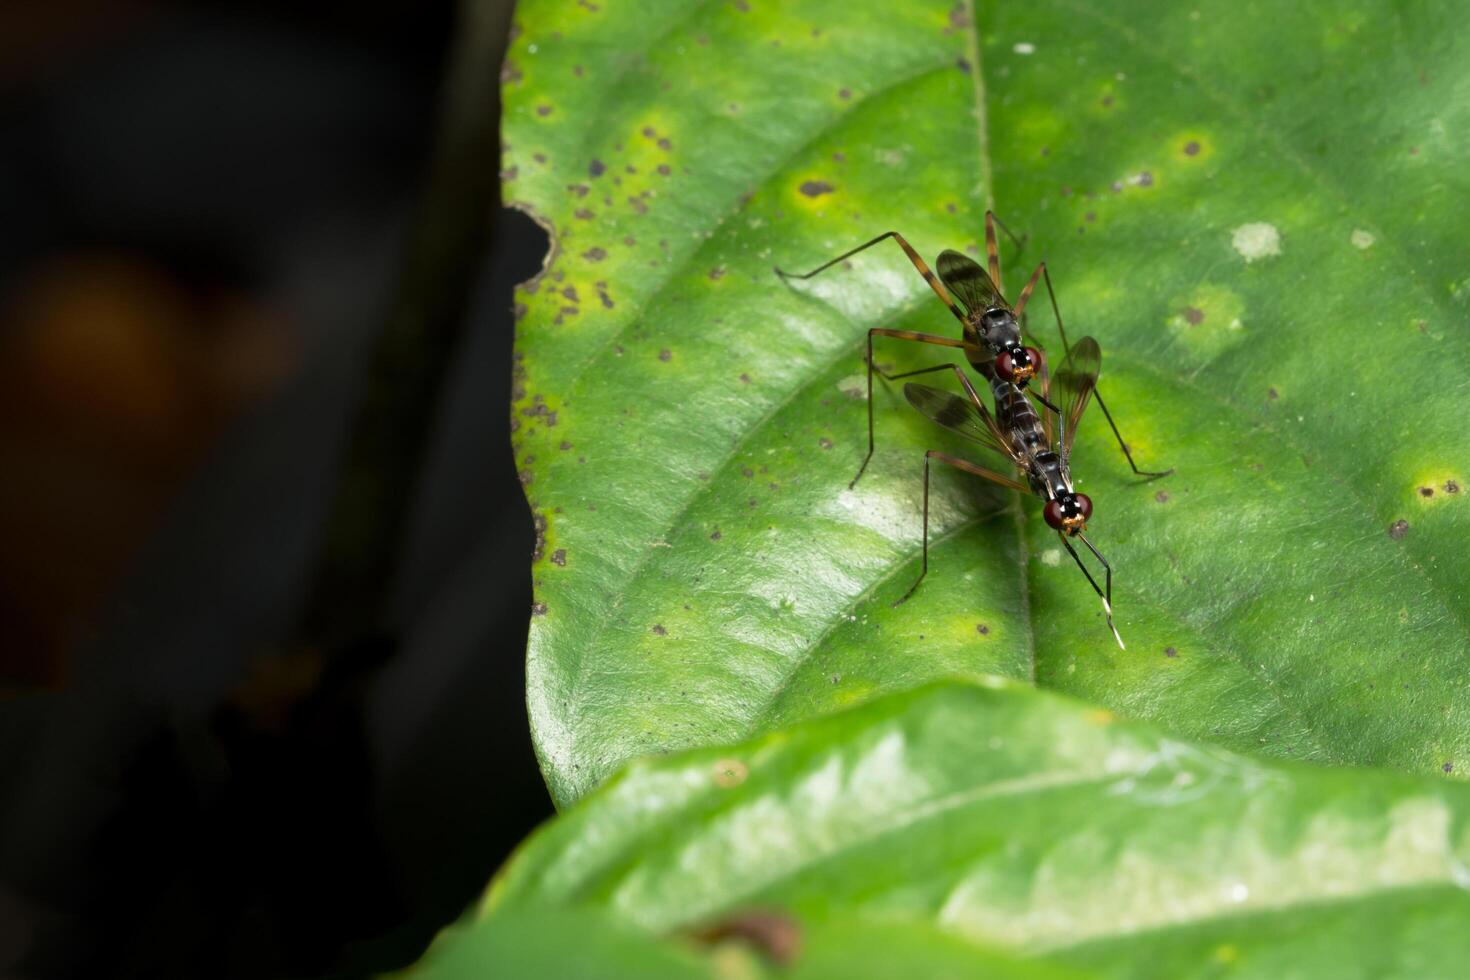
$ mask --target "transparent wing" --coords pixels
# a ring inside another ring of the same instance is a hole
[[[1090,401],[1095,388],[1100,367],[1101,353],[1097,342],[1089,336],[1081,339],[1073,346],[1055,373],[1051,387],[1056,393],[1055,403],[1060,408],[1062,424],[1060,452],[1064,459],[1069,458],[1080,419]]]
[[[1005,301],[985,270],[980,265],[961,253],[947,249],[939,255],[937,263],[937,274],[948,289],[972,313],[981,312],[992,307],[1006,307]]]
[[[949,392],[916,383],[906,383],[904,389],[905,396],[915,408],[938,424],[985,446],[1009,459],[1015,459],[998,425],[988,411],[971,400]]]

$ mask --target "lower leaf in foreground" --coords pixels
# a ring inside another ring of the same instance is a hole
[[[494,883],[483,912],[492,919],[531,908],[593,907],[657,935],[670,935],[749,909],[779,909],[810,925],[836,916],[925,925],[976,943],[1044,956],[1113,976],[1189,976],[1229,968],[1240,976],[1445,975],[1470,957],[1470,936],[1451,924],[1470,920],[1470,788],[1451,781],[1262,761],[1169,738],[1150,726],[1118,721],[1110,713],[1019,685],[949,682],[890,697],[742,744],[635,763],[535,835]]]
[[[562,980],[734,980],[842,978],[846,980],[887,980],[894,977],[922,977],[928,980],[1086,980],[1089,975],[1045,961],[1014,958],[981,948],[922,922],[874,922],[835,917],[807,929],[792,920],[797,946],[790,958],[775,955],[756,938],[738,936],[714,939],[687,934],[659,938],[613,920],[605,911],[573,908],[512,912],[448,931],[409,975],[421,980],[481,980],[486,977],[547,978]]]

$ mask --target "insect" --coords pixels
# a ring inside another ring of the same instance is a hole
[[[925,453],[923,512],[923,556],[920,576],[895,606],[908,599],[927,574],[930,462],[935,460],[1007,487],[1034,494],[1044,500],[1043,519],[1054,530],[1103,603],[1108,625],[1121,648],[1125,647],[1113,619],[1111,600],[1112,573],[1109,563],[1083,533],[1094,508],[1088,495],[1076,491],[1070,472],[1070,457],[1079,421],[1094,395],[1102,355],[1095,339],[1084,336],[1066,355],[1055,376],[1057,411],[1038,414],[1019,387],[997,376],[989,379],[996,410],[993,416],[963,371],[957,365],[941,365],[930,370],[952,369],[961,382],[967,397],[917,383],[906,383],[903,393],[912,405],[934,422],[976,442],[1010,461],[1026,482],[935,449]],[[1105,572],[1105,587],[1101,589],[1071,542],[1079,539],[1101,564]],[[1054,393],[1044,358],[1039,363],[1041,397],[1048,398]]]
[[[1018,246],[1023,244],[990,211],[986,211],[985,224],[988,271],[962,253],[947,249],[938,256],[936,275],[898,231],[889,231],[799,276],[775,269],[783,279],[810,279],[834,265],[891,237],[898,244],[930,287],[962,325],[961,339],[891,328],[870,328],[867,338],[868,452],[849,486],[854,486],[869,464],[874,451],[872,377],[874,370],[873,337],[880,336],[962,350],[973,367],[987,378],[995,378],[1024,390],[1040,370],[1043,358],[1039,343],[1026,327],[1025,309],[1039,280],[1045,283],[1052,305],[1064,351],[1071,351],[1045,261],[1038,265],[1011,306],[1004,298],[996,230],[998,224]],[[1171,471],[1147,471],[1139,469],[1099,393],[1096,398],[1134,474],[1150,479],[1168,475]],[[1050,410],[1057,411],[1044,392],[1037,396],[1032,394]],[[877,369],[886,379],[899,378]]]

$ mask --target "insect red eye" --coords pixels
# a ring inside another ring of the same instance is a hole
[[[1012,355],[1008,352],[1003,352],[996,357],[994,364],[996,375],[1005,382],[1013,382],[1015,375],[1015,369]]]
[[[1075,498],[1080,513],[1084,520],[1089,519],[1092,513],[1092,503],[1089,497],[1084,494],[1078,493]]]
[[[1030,359],[1031,364],[1035,370],[1039,371],[1042,365],[1042,361],[1043,355],[1039,349],[1032,347],[1024,348]]]
[[[1047,502],[1044,508],[1043,515],[1046,524],[1055,530],[1061,530],[1065,527],[1062,506],[1060,501],[1054,499]]]

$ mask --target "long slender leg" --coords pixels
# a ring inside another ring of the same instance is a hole
[[[1099,588],[1093,576],[1082,561],[1065,534],[1058,532],[1062,542],[1103,602],[1108,625],[1121,649],[1126,648],[1114,623],[1111,602],[1111,567],[1103,556],[1083,534],[1076,535],[1084,542],[1104,567],[1106,575],[1106,591]]]
[[[964,460],[936,450],[927,450],[925,456],[923,503],[923,537],[921,574],[901,598],[891,604],[896,607],[907,601],[928,573],[928,521],[929,517],[930,461],[935,459],[961,470],[984,478],[1013,489],[1027,489],[1020,484],[995,472]]]
[[[965,323],[965,316],[954,301],[938,278],[898,231],[889,231],[843,254],[804,274],[790,274],[777,267],[774,271],[784,279],[809,279],[838,263],[890,237],[901,247],[917,270],[944,304],[961,323]]]
[[[888,374],[880,368],[874,368],[886,381],[894,381],[930,373],[950,368],[958,370],[957,365],[947,362],[929,367],[895,374]]]
[[[850,482],[848,489],[852,489],[863,474],[874,452],[874,427],[872,377],[875,369],[872,344],[874,335],[885,336],[943,347],[964,349],[965,343],[960,340],[910,331],[896,330],[888,328],[872,328],[868,331],[867,344],[867,379],[868,451],[857,473]],[[887,375],[878,368],[880,374]]]
[[[1025,245],[1029,238],[1029,235],[1024,235],[1018,238],[1000,219],[991,212],[994,222],[1017,246],[1018,253],[1024,249]]]
[[[1144,471],[1137,466],[1130,451],[1101,395],[1100,390],[1095,388],[1093,395],[1108,422],[1118,444],[1134,473],[1148,479],[1154,479],[1169,475],[1174,471],[1172,467],[1164,471]],[[1047,288],[1064,351],[1070,354],[1070,346],[1066,338],[1064,325],[1046,264],[1042,262],[1038,268],[1041,273]]]
[[[995,231],[996,220],[992,211],[987,211],[985,217],[986,251],[987,255],[989,276],[998,291],[1004,296],[1001,274],[1001,268]]]
[[[1018,319],[1022,318],[1027,304],[1040,277],[1045,273],[1046,264],[1043,260],[1037,267],[1025,284],[1014,305],[1013,311]]]

